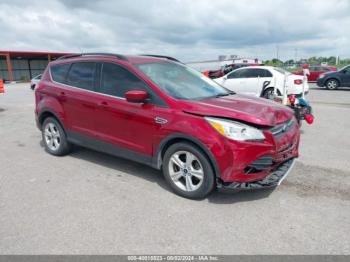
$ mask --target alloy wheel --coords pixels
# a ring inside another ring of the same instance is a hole
[[[327,82],[327,88],[330,89],[336,89],[338,86],[338,84],[336,80],[331,80]]]
[[[204,178],[204,171],[202,165],[197,157],[193,154],[187,151],[178,151],[171,156],[168,167],[170,176],[174,184],[180,189],[184,191],[191,192],[196,190],[202,185]]]
[[[61,144],[61,138],[60,133],[58,128],[54,123],[50,122],[45,126],[44,130],[44,134],[45,142],[49,149],[53,151],[57,151],[59,148]]]

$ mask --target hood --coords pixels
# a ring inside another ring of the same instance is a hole
[[[339,71],[328,71],[323,73],[321,73],[328,76],[331,75],[338,75]]]
[[[271,100],[244,95],[235,94],[230,96],[215,98],[210,98],[198,101],[183,101],[183,111],[189,113],[205,116],[210,116],[228,118],[234,120],[239,120],[257,125],[268,126],[274,126],[290,119],[294,115],[294,111],[286,106],[280,104]]]

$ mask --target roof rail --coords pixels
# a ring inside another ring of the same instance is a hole
[[[175,58],[169,56],[157,55],[145,54],[141,54],[141,56],[146,56],[150,57],[163,58],[177,62],[181,63],[180,61]]]
[[[125,56],[117,54],[109,53],[79,53],[75,54],[71,54],[62,56],[56,59],[57,60],[67,59],[70,58],[86,56],[110,56],[115,57],[121,60],[128,61],[128,60]]]

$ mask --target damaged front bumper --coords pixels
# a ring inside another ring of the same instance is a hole
[[[292,169],[294,165],[295,161],[295,159],[293,158],[286,161],[281,164],[276,168],[267,176],[262,180],[251,182],[236,182],[222,183],[221,188],[225,189],[246,190],[256,189],[269,188],[275,187],[281,184],[282,182]]]

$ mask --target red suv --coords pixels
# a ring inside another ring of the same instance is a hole
[[[72,144],[80,145],[139,162],[162,170],[168,183],[177,194],[189,198],[204,198],[215,188],[250,189],[272,187],[279,185],[291,168],[298,154],[299,136],[299,125],[292,110],[287,107],[268,100],[233,93],[193,69],[170,57],[154,56],[125,56],[114,54],[77,54],[63,57],[49,64],[40,82],[35,90],[36,104],[35,114],[38,127],[42,132],[42,136],[46,151],[54,155],[61,156],[70,152]]]

